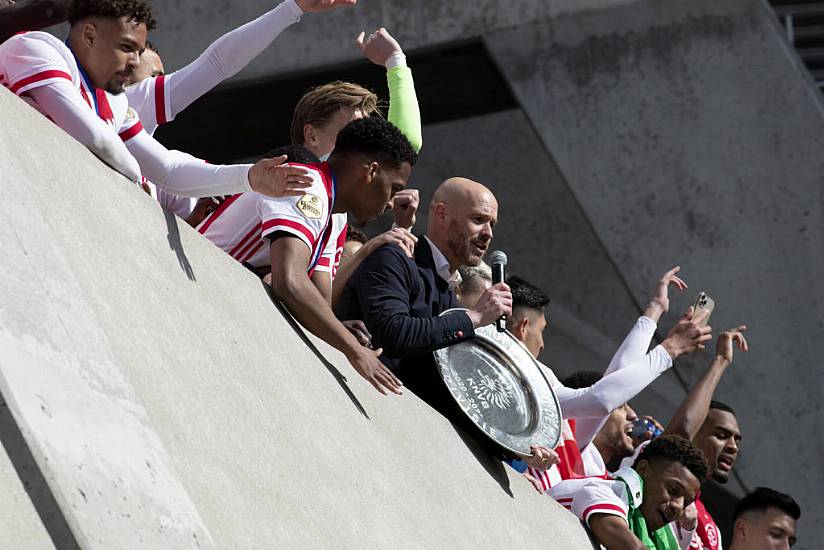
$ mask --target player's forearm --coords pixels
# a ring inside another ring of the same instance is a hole
[[[286,0],[272,10],[224,35],[213,43],[191,64],[169,75],[171,108],[173,117],[224,80],[238,73],[260,54],[287,28],[300,20],[302,12],[294,0]]]
[[[569,418],[588,418],[603,417],[610,414],[614,409],[622,405],[633,398],[656,379],[673,364],[667,352],[660,346],[658,346],[632,365],[605,376],[594,385],[584,390],[571,390],[564,388],[556,392],[562,409],[563,415]]]
[[[706,419],[712,398],[729,363],[722,357],[716,356],[710,366],[684,399],[666,428],[666,433],[679,435],[689,440],[693,439],[697,434]]]
[[[0,8],[0,42],[4,41],[18,32],[25,31],[36,31],[65,21],[68,15],[68,11],[72,0],[21,0],[13,4]]]
[[[251,190],[248,175],[251,165],[212,165],[188,155],[168,150],[144,131],[126,141],[127,148],[137,160],[144,175],[157,186],[173,194],[185,197],[203,197],[235,194]]]
[[[626,367],[637,362],[646,354],[657,326],[654,320],[645,315],[639,318],[620,346],[611,360],[604,374],[608,374]]]
[[[321,295],[326,303],[332,305],[332,286],[331,273],[322,271],[316,269],[311,278],[312,283]]]
[[[50,85],[30,90],[29,94],[44,112],[61,128],[87,148],[105,163],[134,182],[139,182],[141,173],[138,163],[114,131],[99,119],[85,104],[77,91],[70,82],[61,80]]]
[[[349,357],[355,354],[361,346],[354,337],[334,315],[329,305],[305,273],[295,272],[281,266],[273,268],[272,277],[272,289],[276,297],[281,300],[298,322],[309,331]]]
[[[420,111],[411,70],[405,65],[405,57],[402,63],[387,70],[387,77],[390,100],[388,116],[388,120],[398,128],[408,139],[416,152],[422,148],[422,132]]]

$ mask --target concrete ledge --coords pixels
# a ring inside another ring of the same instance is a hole
[[[313,340],[310,346],[273,306],[258,280],[176,218],[165,214],[149,197],[94,159],[90,153],[5,90],[0,90],[0,192],[0,245],[4,267],[0,272],[0,391],[77,545],[85,549],[146,548],[465,548],[537,545],[552,540],[558,548],[589,548],[587,538],[576,519],[501,466],[474,453],[447,422],[409,393],[401,398],[382,398],[331,349]],[[3,515],[3,529],[18,529]],[[16,481],[3,473],[4,489]]]

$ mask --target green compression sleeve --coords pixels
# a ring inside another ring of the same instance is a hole
[[[388,120],[397,127],[408,139],[416,152],[422,148],[422,132],[420,111],[411,70],[408,66],[397,66],[387,71],[387,77],[390,101],[389,105]]]

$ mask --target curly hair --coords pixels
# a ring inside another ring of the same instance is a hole
[[[643,450],[636,460],[635,464],[642,460],[646,460],[650,462],[657,460],[663,460],[680,463],[697,477],[701,484],[706,479],[709,467],[702,451],[688,440],[680,436],[667,434],[652,440]]]
[[[801,513],[800,507],[796,501],[790,495],[765,487],[758,487],[739,501],[735,508],[733,519],[736,519],[743,514],[752,511],[765,511],[771,507],[777,508],[790,516],[797,521],[800,517]]]
[[[156,28],[156,19],[155,14],[148,0],[74,0],[69,11],[69,23],[73,24],[83,19],[97,16],[115,18],[127,17],[132,21],[139,23],[144,23],[149,31]]]
[[[316,155],[301,145],[286,145],[274,149],[266,153],[262,158],[266,159],[271,158],[278,157],[283,155],[287,156],[287,162],[306,164],[318,163],[320,161]]]
[[[352,121],[344,127],[338,135],[333,155],[352,153],[360,153],[371,159],[379,161],[395,168],[399,168],[404,162],[414,165],[417,159],[417,155],[409,141],[399,129],[389,122],[381,118],[375,117],[368,117]]]

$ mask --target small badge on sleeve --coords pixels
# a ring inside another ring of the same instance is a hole
[[[129,107],[126,113],[125,117],[124,124],[127,124],[133,122],[137,117],[137,113],[132,109],[134,108]]]
[[[322,214],[323,206],[320,197],[312,194],[306,193],[300,199],[297,203],[297,209],[306,217],[310,219],[320,219]]]

